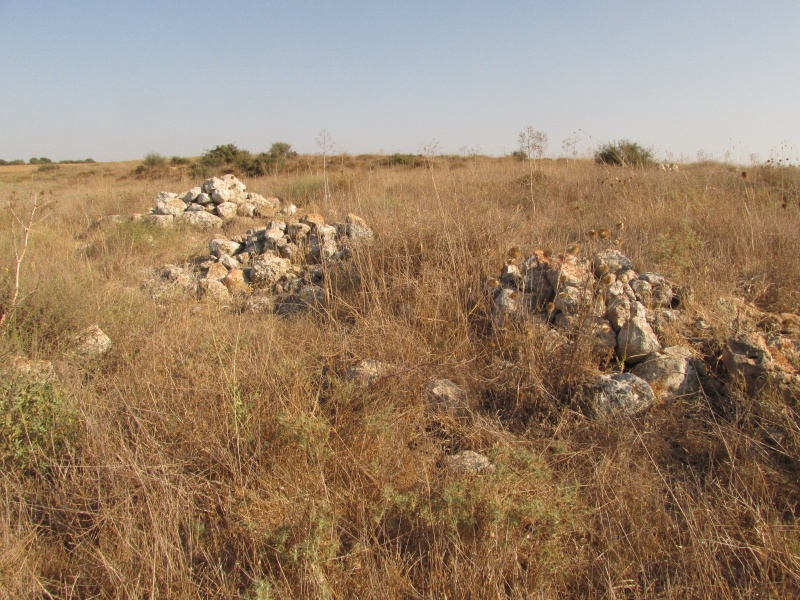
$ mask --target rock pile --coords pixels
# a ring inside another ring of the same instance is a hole
[[[139,218],[165,228],[181,223],[204,229],[212,229],[237,216],[269,218],[278,214],[289,215],[294,214],[296,207],[289,205],[282,208],[280,200],[273,197],[267,198],[259,194],[246,191],[246,186],[233,175],[225,175],[220,178],[215,177],[207,179],[202,185],[181,193],[161,192],[157,195],[154,207],[148,215],[136,215],[133,219]]]
[[[311,213],[296,221],[273,219],[264,226],[248,230],[242,235],[213,238],[209,244],[209,255],[196,265],[164,265],[147,284],[156,296],[161,296],[171,288],[183,291],[196,291],[200,297],[225,303],[235,296],[243,299],[245,308],[252,311],[275,310],[279,312],[292,311],[300,307],[323,307],[328,299],[324,283],[330,265],[348,262],[356,246],[371,242],[375,234],[363,219],[353,214],[348,214],[344,223],[327,224],[321,215]]]

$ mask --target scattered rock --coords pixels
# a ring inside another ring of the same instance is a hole
[[[768,383],[771,373],[774,369],[772,356],[764,338],[756,333],[743,333],[730,337],[726,342],[721,358],[725,367],[732,376],[743,378],[748,392],[752,395],[756,393]]]
[[[453,455],[444,457],[442,462],[445,469],[454,474],[476,475],[483,474],[489,474],[495,472],[496,468],[489,458],[476,452],[470,450],[466,450]]]
[[[653,404],[655,396],[650,386],[646,381],[631,373],[619,373],[615,374],[605,374],[597,376],[591,386],[593,405],[598,414],[605,415],[613,415],[617,414],[636,415],[648,410]]]
[[[71,359],[81,364],[86,365],[102,358],[112,347],[112,340],[96,325],[92,325],[73,337],[71,341],[72,347],[68,353]]]
[[[51,361],[30,359],[22,356],[11,356],[4,364],[0,365],[0,373],[7,377],[24,381],[30,383],[52,383],[56,378],[55,370]]]
[[[230,294],[227,287],[219,279],[201,279],[198,283],[198,294],[201,299],[206,299],[218,302],[226,302],[230,300]]]
[[[347,379],[353,381],[358,384],[366,386],[371,385],[384,376],[391,370],[391,366],[385,363],[380,362],[376,360],[363,360],[348,369],[346,375]]]
[[[426,396],[428,409],[434,413],[443,413],[458,419],[463,419],[468,418],[471,414],[471,409],[467,393],[461,388],[449,379],[435,379],[430,381],[426,389]]]

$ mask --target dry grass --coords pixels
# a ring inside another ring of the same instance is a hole
[[[552,353],[538,328],[492,332],[484,280],[498,273],[508,248],[563,250],[578,242],[583,254],[613,242],[591,238],[590,230],[626,222],[621,248],[644,271],[659,271],[694,291],[688,310],[712,323],[720,339],[733,327],[715,300],[736,294],[771,312],[796,311],[800,303],[798,174],[794,169],[741,172],[719,164],[690,165],[678,172],[616,170],[581,162],[546,162],[534,177],[534,215],[527,166],[501,159],[440,160],[430,168],[377,167],[373,157],[331,161],[331,203],[324,204],[319,166],[309,157],[306,171],[247,181],[249,190],[286,199],[338,221],[349,211],[362,215],[379,234],[377,244],[354,259],[359,278],[332,279],[333,302],[325,312],[284,317],[237,314],[188,298],[155,304],[141,287],[143,269],[202,255],[210,235],[128,225],[86,231],[103,214],[146,212],[159,190],[180,191],[196,183],[188,180],[139,181],[126,177],[133,164],[64,165],[56,171],[0,167],[0,198],[25,201],[36,191],[55,201],[47,220],[34,232],[23,274],[24,299],[0,342],[0,357],[17,353],[58,360],[70,335],[95,322],[115,340],[111,354],[85,371],[63,370],[55,391],[70,410],[47,421],[50,442],[30,447],[25,466],[6,457],[0,477],[0,597],[489,598],[788,598],[800,596],[800,422],[795,399],[768,392],[750,400],[737,387],[724,403],[703,397],[656,409],[643,418],[609,421],[587,419],[581,411],[580,383],[600,366],[582,346]],[[425,413],[421,392],[430,377],[447,377],[467,387],[480,408],[470,423],[433,419]],[[466,449],[485,453],[498,467],[490,477],[455,476],[440,469],[441,456]],[[369,388],[356,387],[343,376],[346,367],[366,357],[393,364],[397,369]],[[12,266],[11,221],[0,211],[0,267]],[[764,428],[779,427],[786,433],[779,444],[765,442]],[[716,371],[715,341],[706,343],[708,366]]]

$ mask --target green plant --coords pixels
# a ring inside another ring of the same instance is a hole
[[[594,158],[597,163],[618,166],[623,166],[644,167],[653,165],[655,162],[651,150],[645,148],[639,144],[628,140],[621,140],[613,143],[608,143],[604,145],[595,153]]]
[[[5,378],[0,381],[0,463],[5,469],[25,472],[42,467],[38,461],[57,458],[60,453],[77,439],[77,414],[72,408],[65,395],[50,382],[34,381],[12,378]]]
[[[166,164],[166,158],[160,154],[153,152],[146,154],[142,162],[142,164],[145,168],[150,169],[163,168]]]

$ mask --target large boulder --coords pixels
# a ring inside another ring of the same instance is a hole
[[[671,346],[660,352],[654,353],[648,356],[630,372],[649,383],[657,399],[661,401],[670,401],[683,397],[690,396],[700,391],[701,387],[700,377],[703,372],[702,363],[697,359],[689,348],[682,346]]]
[[[647,410],[652,406],[655,396],[650,386],[646,381],[631,373],[619,373],[615,374],[604,374],[595,378],[591,385],[592,404],[597,414],[609,416],[619,414],[628,415],[637,415]]]
[[[174,218],[176,223],[191,226],[199,229],[208,230],[220,227],[223,222],[221,218],[208,212],[198,211],[187,211]]]

